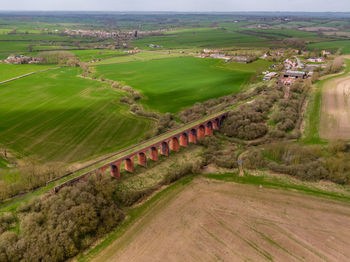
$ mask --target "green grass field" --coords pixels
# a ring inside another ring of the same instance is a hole
[[[8,164],[8,161],[0,156],[0,168],[6,168]]]
[[[36,155],[39,160],[46,161],[60,161],[68,163],[90,159],[102,154],[113,152],[138,142],[153,125],[153,121],[130,114],[128,106],[119,103],[119,99],[125,94],[102,83],[77,77],[80,70],[76,68],[62,68],[33,75],[0,86],[0,143],[11,149],[24,155]]]
[[[157,36],[139,39],[132,42],[133,45],[142,48],[148,48],[148,44],[155,44],[163,46],[165,48],[180,48],[201,47],[199,48],[208,47],[217,47],[240,46],[266,46],[270,43],[267,40],[259,37],[242,34],[238,32],[229,30],[225,30],[216,28],[196,28],[194,29],[188,29],[168,32],[162,36]]]
[[[350,42],[349,40],[346,40],[342,41],[335,41],[323,42],[313,43],[308,45],[308,49],[315,49],[320,50],[324,49],[331,50],[335,52],[339,50],[343,54],[350,54]]]
[[[122,63],[134,62],[138,61],[142,61],[157,60],[172,57],[179,57],[184,56],[186,55],[179,53],[181,52],[171,52],[169,55],[169,52],[163,51],[143,51],[141,52],[136,54],[119,56],[111,58],[105,59],[101,61],[93,63],[93,65],[117,64]]]
[[[76,36],[65,36],[54,34],[44,34],[32,33],[28,34],[20,33],[9,35],[2,32],[2,35],[0,32],[0,59],[3,59],[7,57],[11,54],[25,54],[32,55],[29,52],[29,46],[31,46],[34,51],[48,50],[67,49],[78,48],[73,44],[76,42],[80,42],[80,47],[98,40],[95,38],[84,38]],[[35,55],[35,52],[32,54]]]
[[[118,56],[125,55],[125,53],[118,50],[97,49],[91,49],[93,50],[72,50],[71,52],[75,54],[81,61],[92,61],[90,60],[105,58]]]
[[[141,101],[147,108],[161,112],[170,112],[174,113],[197,102],[202,102],[212,98],[223,96],[232,93],[238,93],[256,69],[254,69],[255,63],[249,65],[253,68],[248,72],[246,66],[241,64],[244,70],[239,72],[239,65],[232,66],[235,70],[230,70],[230,65],[225,66],[222,60],[208,59],[204,59],[192,57],[183,57],[181,58],[172,58],[142,62],[137,62],[96,66],[96,70],[99,75],[104,75],[105,78],[123,82],[142,92],[147,97]]]
[[[43,70],[54,67],[51,65],[22,65],[4,64],[0,63],[0,82],[6,80],[19,76],[33,72],[34,72]]]

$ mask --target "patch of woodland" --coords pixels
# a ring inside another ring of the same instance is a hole
[[[121,190],[119,184],[123,181],[96,174],[84,180],[63,188],[56,194],[50,194],[34,198],[28,203],[23,204],[14,212],[8,212],[0,214],[0,261],[6,262],[15,261],[64,261],[75,256],[89,247],[100,238],[121,224],[124,219],[129,208],[151,194],[162,185],[167,185],[189,174],[198,173],[204,162],[199,159],[185,163],[177,168],[171,168],[164,173],[163,178],[158,185],[140,191],[130,190]]]
[[[124,213],[121,207],[117,203],[117,195],[115,191],[115,184],[108,179],[96,179],[86,181],[61,189],[58,194],[34,199],[27,204],[24,204],[17,209],[16,219],[8,213],[1,216],[1,221],[5,215],[8,221],[0,237],[0,261],[63,261],[78,254],[78,252],[88,247],[96,238],[108,232],[122,221],[124,217]],[[11,223],[19,223],[18,232],[12,230]]]
[[[205,149],[202,154],[203,160],[204,165],[214,164],[218,167],[227,168],[231,169],[237,167],[237,151],[235,147],[228,147],[222,139],[221,139],[217,135],[210,137],[205,137],[199,141],[200,146],[201,144]]]
[[[244,157],[244,167],[251,169],[255,169],[266,168],[272,171],[290,175],[303,180],[311,181],[328,180],[338,184],[346,185],[350,185],[350,145],[344,141],[331,141],[326,148],[319,145],[303,145],[296,143],[276,143],[265,145],[259,148],[256,148],[248,152]]]
[[[282,41],[286,46],[294,48],[300,50],[305,50],[306,48],[306,44],[307,44],[305,40],[298,38],[293,37],[291,38],[286,38]]]
[[[40,187],[45,185],[47,181],[62,176],[66,171],[58,166],[58,164],[41,164],[29,159],[22,159],[17,165],[16,167],[9,169],[0,169],[0,175],[3,179],[0,180],[0,202],[11,197],[34,190]],[[9,182],[5,177],[10,177],[15,178],[15,181]]]
[[[76,55],[71,52],[67,51],[46,51],[38,54],[37,56],[40,60],[40,64],[54,64],[66,66],[79,66],[80,62]]]
[[[278,100],[277,105],[277,109],[270,115],[269,119],[273,126],[269,132],[270,137],[275,138],[285,138],[283,137],[291,138],[295,138],[300,137],[299,130],[293,130],[295,129],[300,118],[302,112],[302,108],[305,101],[307,95],[311,87],[311,82],[308,80],[304,81],[298,81],[293,84],[290,88],[290,93],[288,98],[283,97]],[[284,89],[282,86],[280,90]]]
[[[271,109],[274,104],[282,95],[281,91],[274,89],[267,89],[262,95],[257,98],[251,103],[240,106],[239,110],[231,111],[221,127],[220,132],[226,135],[226,136],[249,140],[260,138],[266,135],[268,131],[267,121],[269,113]]]
[[[344,66],[344,58],[339,56],[332,61],[333,62],[328,63],[323,73],[324,74],[331,74],[338,73],[342,71]]]

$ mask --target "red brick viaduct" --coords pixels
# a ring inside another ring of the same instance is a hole
[[[170,131],[167,133],[159,135],[160,136],[159,140],[155,137],[114,154],[104,159],[95,162],[73,172],[68,173],[60,178],[61,179],[65,177],[92,167],[95,166],[95,168],[91,169],[78,176],[68,180],[65,182],[56,186],[52,190],[53,193],[57,193],[62,188],[85,178],[96,171],[103,173],[109,169],[110,169],[111,175],[116,178],[120,178],[121,166],[124,161],[124,169],[129,172],[134,172],[135,158],[137,158],[137,164],[146,167],[147,167],[148,158],[153,161],[158,161],[160,155],[169,156],[171,151],[179,151],[181,146],[186,148],[191,143],[197,143],[197,140],[207,136],[213,136],[213,130],[217,130],[220,128],[222,121],[228,116],[228,111],[206,119],[206,120],[200,123],[197,122],[191,127],[190,123],[188,128],[179,128],[178,132],[174,131]],[[123,154],[119,158],[108,161],[109,158],[113,158],[119,154]],[[47,183],[53,183],[59,179],[55,179]],[[132,152],[124,156],[124,152]],[[156,141],[150,144],[148,141]],[[144,147],[142,145],[148,143]]]
[[[153,161],[158,161],[159,157],[159,154],[166,156],[169,156],[170,152],[173,151],[178,152],[180,149],[180,147],[187,147],[189,143],[197,143],[197,140],[202,138],[206,136],[213,136],[213,130],[218,130],[223,120],[227,117],[227,112],[217,116],[204,122],[182,131],[178,133],[172,135],[153,144],[141,149],[134,152],[126,156],[105,165],[99,168],[99,172],[104,172],[108,169],[110,169],[111,175],[116,178],[120,177],[121,166],[124,161],[124,169],[129,172],[134,172],[135,158],[137,158],[137,164],[142,166],[147,167],[148,158]]]

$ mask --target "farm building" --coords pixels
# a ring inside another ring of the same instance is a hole
[[[296,82],[296,78],[290,77],[286,77],[288,78],[282,78],[279,83],[280,85],[285,86],[291,86],[292,84]]]
[[[316,63],[320,63],[325,62],[325,59],[322,57],[318,57],[316,58],[310,58],[306,60],[309,62]]]
[[[302,71],[295,71],[289,70],[284,73],[284,78],[294,78],[298,79],[302,78],[302,79],[306,78],[306,73]]]
[[[268,81],[277,76],[277,73],[275,72],[270,72],[266,74],[263,79],[264,81]]]
[[[226,62],[230,60],[232,58],[230,56],[226,56],[221,54],[211,54],[210,57],[218,59],[224,59]]]

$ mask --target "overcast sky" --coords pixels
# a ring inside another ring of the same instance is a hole
[[[57,10],[92,11],[199,11],[263,11],[302,11],[313,12],[336,11],[346,12],[350,11],[350,0],[0,0],[0,10]]]

